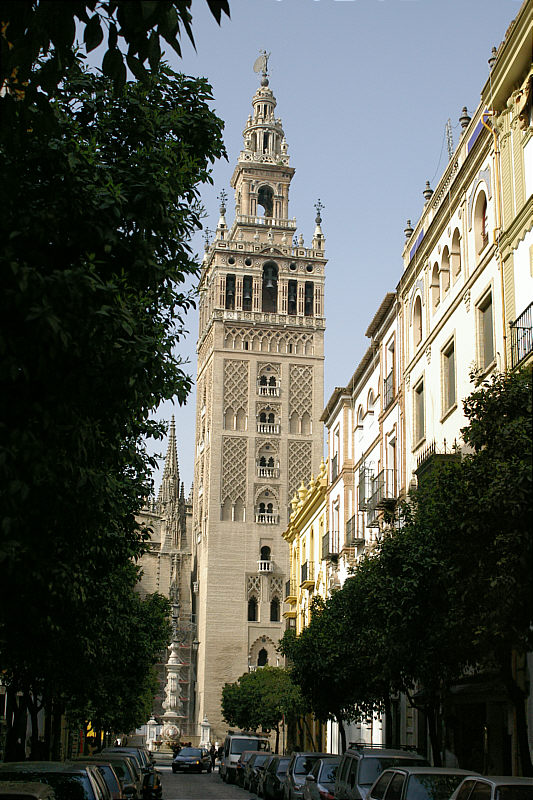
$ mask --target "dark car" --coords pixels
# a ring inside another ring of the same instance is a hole
[[[208,750],[203,748],[183,747],[175,757],[172,762],[172,772],[176,773],[181,771],[186,772],[195,772],[200,773],[204,770],[210,774],[212,770],[212,764],[210,755]]]
[[[419,766],[428,765],[427,760],[415,752],[409,750],[370,746],[362,744],[353,746],[346,750],[342,757],[341,762],[336,772],[335,787],[334,793],[336,800],[364,800],[375,781],[384,770],[398,766],[418,765]]]
[[[469,776],[459,785],[452,796],[451,800],[470,800],[471,797],[480,800],[533,800],[533,778],[509,776]]]
[[[93,764],[97,767],[110,792],[112,800],[125,800],[125,796],[123,792],[123,788],[117,773],[113,765],[103,757],[98,758],[93,756],[86,759],[75,759],[76,763],[84,764]]]
[[[319,758],[331,755],[327,753],[305,752],[293,752],[291,758],[287,771],[284,783],[284,800],[302,800],[306,775],[310,773],[315,763]]]
[[[287,769],[290,761],[290,757],[275,755],[265,768],[262,784],[263,798],[266,800],[282,800],[283,796],[283,787]]]
[[[0,764],[0,781],[9,781],[41,782],[52,787],[57,800],[110,800],[110,793],[97,767],[90,765],[79,765],[73,762],[52,762],[27,761],[25,762],[11,762]]]
[[[251,756],[259,752],[255,750],[247,750],[242,752],[236,764],[236,774],[235,781],[239,786],[244,787],[244,775],[246,766]]]
[[[259,777],[262,770],[266,762],[270,758],[270,753],[266,752],[262,752],[253,754],[246,765],[243,784],[246,789],[253,793],[257,792]]]
[[[38,782],[14,781],[0,781],[0,796],[1,800],[55,800],[55,795],[53,789],[48,785]]]
[[[367,800],[448,800],[465,777],[475,774],[471,772],[457,768],[449,768],[409,766],[386,769],[374,783],[367,795]]]
[[[303,792],[303,796],[304,800],[334,800],[334,788],[336,772],[341,760],[341,755],[331,755],[331,756],[318,759],[310,773],[306,776],[306,780]]]
[[[257,786],[257,790],[256,790],[258,797],[263,797],[263,789],[264,781],[268,767],[272,760],[278,755],[270,753],[268,757],[262,766],[258,777]]]
[[[137,763],[133,758],[128,755],[121,753],[107,753],[102,757],[111,764],[115,770],[122,786],[123,793],[128,800],[142,800],[143,778]],[[95,755],[87,759],[89,761],[100,758]]]
[[[103,748],[99,755],[104,755],[121,754],[130,757],[136,764],[142,776],[142,796],[143,800],[159,800],[162,796],[162,787],[160,775],[155,769],[153,762],[146,748],[134,746],[122,746],[118,747]]]

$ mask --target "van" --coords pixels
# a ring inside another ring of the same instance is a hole
[[[236,733],[230,730],[224,740],[224,748],[220,764],[219,774],[223,781],[230,783],[234,783],[236,778],[237,766],[237,762],[241,754],[246,750],[270,752],[270,745],[269,741],[266,737],[253,732],[249,733],[246,732]]]
[[[379,776],[383,770],[397,766],[428,766],[428,761],[414,751],[403,749],[391,749],[383,746],[356,744],[346,751],[343,755],[336,774],[334,797],[339,800],[365,800],[372,785]]]

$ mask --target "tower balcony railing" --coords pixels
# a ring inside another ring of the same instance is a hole
[[[285,228],[297,228],[296,218],[288,219],[269,217],[245,215],[236,215],[235,220],[237,224],[244,224],[264,226],[271,226]]]
[[[268,423],[259,422],[257,425],[257,432],[265,434],[280,434],[280,425],[277,423]]]
[[[274,525],[278,524],[279,519],[277,514],[269,513],[257,513],[255,516],[256,523],[261,524]]]
[[[279,472],[280,472],[278,467],[264,466],[257,466],[257,476],[263,478],[279,478]]]
[[[314,586],[314,562],[307,561],[301,565],[301,584],[302,588],[306,588]]]
[[[514,368],[533,351],[532,316],[533,318],[533,301],[517,318],[514,322],[510,322],[511,344],[511,367]]]
[[[257,564],[259,573],[268,573],[273,572],[274,566],[272,560],[258,560]]]
[[[259,394],[262,396],[276,397],[280,395],[280,388],[277,386],[270,386],[258,385],[257,389]]]

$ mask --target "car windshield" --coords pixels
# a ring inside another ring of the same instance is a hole
[[[450,796],[465,777],[464,774],[435,774],[411,775],[408,780],[407,789],[405,795],[406,800],[449,800]]]
[[[523,785],[522,786],[516,785],[503,785],[498,787],[497,788],[495,794],[495,800],[533,800],[533,786]]]
[[[360,762],[358,784],[371,786],[374,782],[385,769],[398,766],[403,766],[424,765],[426,762],[420,760],[416,761],[412,758],[397,756],[392,756],[388,757],[373,757],[363,758]]]
[[[256,739],[246,739],[233,739],[231,742],[231,748],[230,752],[233,754],[240,754],[247,750],[254,750],[265,749],[265,743]]]
[[[31,771],[17,772],[2,771],[1,776],[1,780],[20,781],[35,781],[49,785],[53,788],[57,800],[94,800],[94,794],[89,780],[87,776],[82,774],[70,774],[60,773]]]
[[[268,752],[267,754],[257,754],[253,762],[253,766],[256,767],[263,764],[267,759],[269,756]]]
[[[297,757],[295,762],[294,769],[294,775],[306,775],[311,772],[312,768],[319,756],[301,756]]]
[[[196,748],[183,747],[180,751],[178,755],[181,756],[192,757],[197,758],[201,758],[201,750]]]

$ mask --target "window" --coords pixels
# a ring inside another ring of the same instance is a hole
[[[414,347],[417,348],[420,344],[422,340],[422,310],[421,297],[417,296],[414,303],[413,316],[413,337]]]
[[[297,311],[297,280],[288,280],[288,315],[296,315]]]
[[[448,246],[445,246],[442,256],[440,273],[442,293],[445,294],[449,291],[450,285],[450,258]]]
[[[305,301],[304,310],[305,316],[313,316],[314,285],[313,282],[305,282]]]
[[[266,546],[262,546],[260,552],[260,559],[265,561],[269,561],[271,557],[271,551],[270,547]]]
[[[442,352],[442,409],[443,417],[456,403],[456,391],[455,368],[455,346],[453,340],[446,345]]]
[[[478,196],[476,202],[474,214],[474,223],[475,243],[476,253],[479,255],[485,248],[488,244],[487,202],[485,192],[481,191]]]
[[[484,370],[488,369],[493,362],[495,357],[493,327],[493,316],[492,295],[490,291],[478,306],[478,330],[479,352],[479,366]]]
[[[253,595],[248,601],[248,621],[257,621],[257,600]]]
[[[414,439],[415,447],[425,436],[425,425],[424,392],[424,382],[422,378],[414,389],[413,397],[414,417]]]
[[[268,663],[268,654],[265,648],[262,648],[259,652],[257,662],[257,666],[260,667],[266,666]]]
[[[453,280],[455,281],[461,272],[461,237],[458,229],[455,229],[452,239],[452,243],[450,255]]]
[[[225,308],[231,310],[235,308],[235,275],[229,274],[226,277]]]
[[[243,278],[243,310],[248,311],[252,310],[252,293],[253,281],[252,276],[245,275]]]
[[[279,599],[276,597],[271,600],[270,606],[270,622],[280,622],[280,606]]]
[[[431,291],[431,297],[432,311],[435,312],[440,302],[440,289],[439,276],[438,265],[436,262],[433,267],[430,287]]]
[[[277,295],[278,273],[278,266],[273,262],[266,262],[263,268],[262,293],[262,310],[266,312],[277,312]]]

